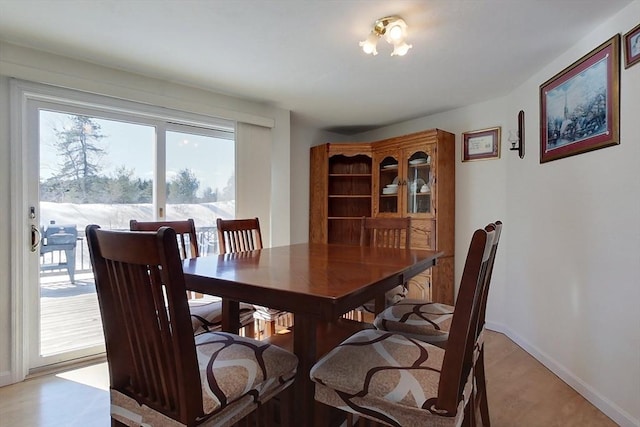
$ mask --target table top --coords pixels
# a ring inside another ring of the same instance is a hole
[[[248,303],[258,304],[286,311],[301,311],[327,318],[334,318],[374,298],[382,289],[389,290],[433,265],[440,253],[426,250],[380,248],[312,243],[304,243],[263,249],[249,252],[196,258],[184,261],[185,282],[188,289]]]

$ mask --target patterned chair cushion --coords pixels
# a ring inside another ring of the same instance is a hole
[[[385,307],[391,306],[405,299],[409,290],[403,285],[400,285],[385,293]],[[366,303],[361,306],[356,308],[357,311],[365,312],[370,313],[375,313],[375,301],[372,300]]]
[[[200,368],[200,375],[203,394],[203,411],[206,415],[199,426],[228,426],[235,423],[253,411],[260,403],[265,402],[292,384],[296,373],[298,360],[295,355],[281,348],[255,340],[223,332],[214,332],[195,335],[196,353]],[[111,416],[129,426],[182,426],[182,424],[163,415],[146,406],[137,404],[136,400],[111,389]]]
[[[412,299],[407,299],[387,308],[375,318],[374,325],[380,330],[400,333],[406,336],[421,340],[426,342],[435,343],[446,341],[448,337],[454,310],[454,306]]]
[[[270,321],[277,321],[281,317],[290,315],[288,312],[275,309],[272,309],[258,305],[254,305],[255,310],[253,313],[253,318],[257,320],[265,321],[269,322]]]
[[[464,391],[455,416],[445,416],[435,408],[441,367],[444,356],[444,350],[426,343],[409,339],[403,336],[375,330],[364,330],[353,335],[317,362],[311,370],[311,378],[316,384],[315,399],[319,402],[393,426],[460,426],[464,415],[464,408],[470,397],[472,386],[471,376],[467,380]]]
[[[191,318],[194,334],[199,334],[205,332],[216,332],[222,330],[222,301],[219,299],[212,301],[203,301],[196,299],[191,299],[189,303]],[[243,327],[253,323],[253,314],[255,310],[252,305],[244,303],[240,303],[240,325]]]

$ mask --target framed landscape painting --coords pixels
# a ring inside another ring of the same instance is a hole
[[[543,163],[613,145],[619,144],[619,133],[620,65],[619,56],[620,36],[616,35],[540,86],[540,127],[541,131],[540,146],[540,163]]]

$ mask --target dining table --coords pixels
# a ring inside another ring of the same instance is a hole
[[[412,277],[433,266],[441,253],[429,250],[384,248],[349,245],[314,243],[300,243],[245,252],[201,257],[184,260],[183,267],[186,289],[220,297],[223,302],[222,328],[226,331],[239,333],[239,302],[259,305],[292,313],[294,319],[292,335],[292,349],[299,359],[297,375],[294,384],[294,425],[311,426],[316,424],[314,397],[314,385],[309,376],[310,369],[321,356],[359,328],[373,327],[368,324],[340,319],[343,315],[374,299],[376,313],[384,309],[385,292],[407,282]],[[272,341],[277,344],[284,337],[276,335]]]

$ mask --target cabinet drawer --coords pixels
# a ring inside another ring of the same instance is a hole
[[[412,234],[411,235],[411,247],[418,249],[423,249],[436,250],[435,220],[429,219],[418,219],[412,218],[411,225]]]

